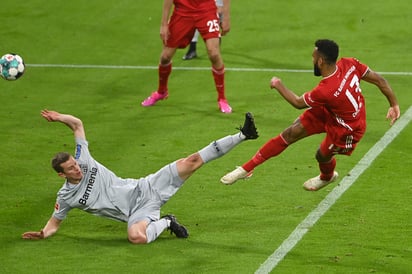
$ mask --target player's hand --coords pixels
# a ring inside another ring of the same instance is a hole
[[[48,121],[50,122],[57,121],[60,114],[61,113],[55,112],[57,111],[52,111],[45,109],[46,110],[42,110],[41,113],[42,117],[43,117]]]
[[[35,240],[44,239],[44,233],[42,229],[41,231],[31,232],[26,232],[22,234],[22,238],[24,239],[28,239]]]
[[[231,29],[230,23],[227,21],[225,20],[221,22],[221,35],[224,36],[230,32],[230,27]]]
[[[163,43],[163,45],[166,45],[167,44],[167,40],[169,39],[170,34],[168,25],[162,25],[160,28],[160,37]]]
[[[390,125],[393,125],[400,116],[400,110],[399,105],[395,105],[395,106],[389,108],[387,114],[386,118],[389,120],[390,120]]]
[[[277,77],[273,77],[270,82],[270,88],[272,89],[274,88],[279,89],[279,88],[282,83],[281,84],[281,79]]]
[[[224,20],[219,23],[220,27],[220,33],[223,37],[224,36],[230,32],[230,20],[224,16],[223,15]]]

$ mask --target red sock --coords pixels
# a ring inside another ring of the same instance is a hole
[[[159,80],[158,87],[157,91],[160,93],[166,93],[168,90],[168,82],[169,76],[172,70],[172,63],[168,63],[170,64],[164,65],[159,64],[158,68],[158,72]]]
[[[333,157],[330,161],[325,163],[320,163],[319,161],[319,168],[321,173],[320,175],[320,179],[322,180],[329,181],[333,176],[336,164],[336,159],[334,158]]]
[[[288,145],[281,135],[277,135],[279,136],[273,138],[270,140],[260,148],[258,152],[252,157],[252,159],[247,162],[243,165],[242,166],[247,172],[251,171],[257,166],[261,164],[270,158],[276,156],[285,150],[288,146]]]
[[[225,70],[224,69],[224,65],[221,69],[217,69],[213,67],[212,68],[212,72],[215,84],[216,89],[218,94],[218,100],[222,99],[226,99],[225,96],[224,77]]]

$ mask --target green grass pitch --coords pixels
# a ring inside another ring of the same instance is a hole
[[[281,1],[232,1],[231,32],[222,39],[222,52],[225,63],[227,97],[235,112],[229,115],[219,113],[210,67],[203,43],[199,43],[197,60],[182,61],[185,50],[179,50],[174,59],[174,68],[169,83],[170,98],[151,108],[142,108],[139,103],[157,87],[157,66],[161,48],[159,32],[162,1],[31,0],[27,1],[1,1],[0,54],[14,52],[23,56],[27,65],[25,76],[14,82],[0,80],[0,142],[1,146],[0,169],[0,273],[253,273],[282,243],[301,222],[337,184],[315,193],[304,192],[300,184],[319,173],[314,155],[322,136],[314,136],[291,146],[283,154],[259,167],[251,179],[228,187],[219,183],[220,177],[250,158],[262,144],[288,126],[302,112],[292,108],[277,94],[268,88],[271,76],[280,76],[288,87],[300,94],[312,88],[320,80],[312,75],[311,55],[314,41],[319,38],[335,39],[341,47],[341,56],[354,56],[385,76],[397,94],[403,113],[411,106],[412,57],[410,35],[412,20],[409,1],[308,1],[299,0]],[[243,121],[245,112],[252,111],[261,137],[242,144],[224,157],[201,168],[162,209],[162,213],[173,213],[191,231],[189,239],[178,239],[165,232],[152,244],[137,247],[127,242],[126,225],[73,210],[56,235],[44,241],[26,241],[19,238],[23,232],[42,228],[52,213],[56,193],[62,183],[48,163],[56,151],[74,151],[72,132],[63,125],[46,123],[39,115],[43,107],[74,114],[83,119],[93,156],[122,177],[141,177],[157,170],[165,164],[194,152],[218,138],[233,133]],[[410,273],[412,266],[411,166],[412,128],[408,125],[358,179],[271,272],[280,273]],[[343,178],[363,156],[390,129],[385,117],[388,104],[377,88],[364,82],[362,89],[367,101],[368,125],[367,133],[351,157],[338,156],[337,169]]]

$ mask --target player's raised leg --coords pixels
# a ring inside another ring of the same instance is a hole
[[[245,140],[254,139],[258,139],[258,133],[254,121],[253,115],[250,113],[245,113],[245,120],[243,126],[239,127],[240,132],[235,134],[226,136],[211,143],[197,152],[185,158],[181,159],[177,161],[177,167],[179,176],[184,180],[188,178],[199,168],[204,164],[211,161],[216,159],[224,155],[236,146]]]

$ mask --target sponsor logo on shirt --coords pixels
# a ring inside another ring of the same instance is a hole
[[[86,205],[87,201],[88,200],[93,189],[97,173],[97,168],[95,167],[94,166],[91,170],[90,176],[88,181],[87,184],[86,189],[82,197],[82,198],[79,199],[79,203],[83,205]]]

